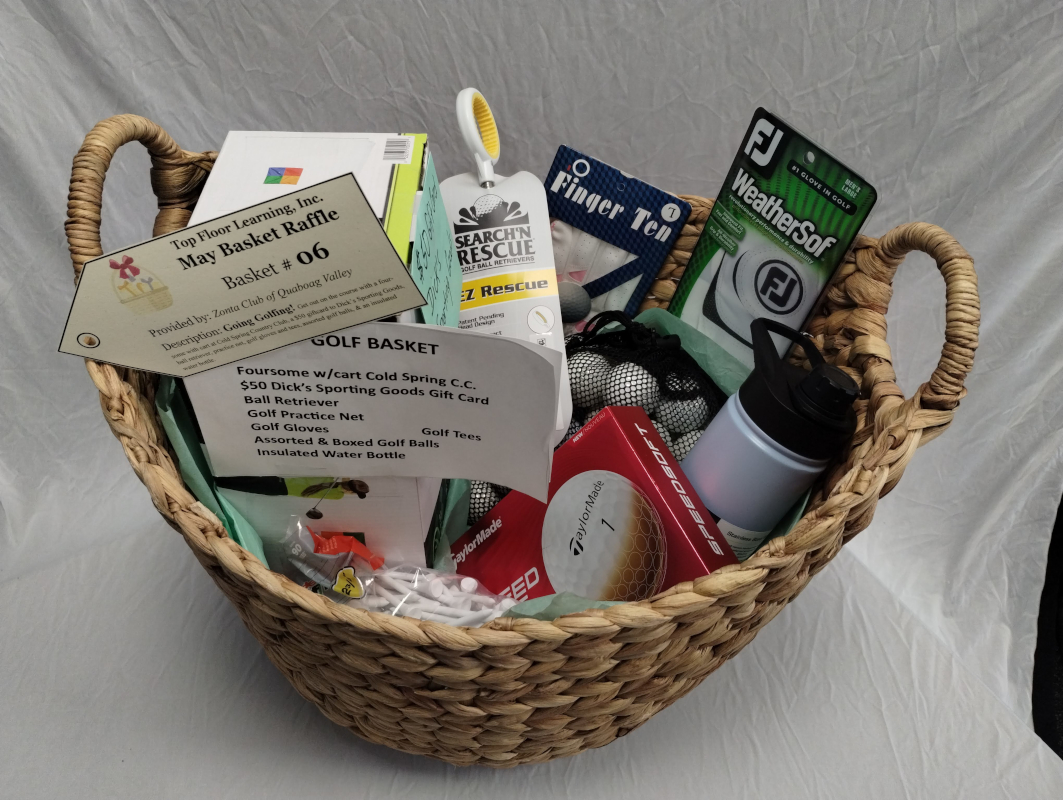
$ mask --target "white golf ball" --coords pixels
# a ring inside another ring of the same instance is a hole
[[[653,425],[660,435],[665,444],[670,448],[672,444],[672,436],[668,429],[660,422],[656,420],[651,420]]]
[[[690,452],[703,433],[701,430],[694,430],[677,437],[671,445],[670,450],[677,461],[681,462]]]
[[[677,434],[682,434],[701,429],[708,423],[709,411],[705,398],[697,397],[692,399],[678,400],[664,400],[660,402],[657,411],[657,418],[669,430]]]
[[[589,408],[601,405],[605,388],[612,366],[609,360],[603,355],[589,351],[578,351],[568,361],[569,378],[573,403],[578,407]]]
[[[628,362],[617,366],[609,374],[604,395],[605,405],[630,406],[641,406],[648,414],[652,414],[657,408],[660,398],[660,387],[656,380],[648,371],[634,363]]]
[[[569,591],[591,599],[630,601],[647,599],[661,590],[667,561],[663,527],[657,512],[638,488],[628,479],[616,473],[603,470],[590,470],[572,477],[558,489],[547,508],[542,530],[542,553],[548,579],[555,592]]]
[[[585,289],[578,284],[568,281],[560,281],[558,285],[558,295],[563,323],[574,323],[586,318],[591,311],[591,298]]]
[[[700,389],[698,382],[692,377],[688,375],[674,374],[669,374],[665,380],[665,388],[667,392],[688,394],[696,392]]]

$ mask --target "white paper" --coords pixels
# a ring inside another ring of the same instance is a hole
[[[264,202],[342,174],[353,173],[378,219],[383,219],[394,166],[408,163],[413,147],[413,137],[384,133],[310,133],[267,131],[229,131],[205,189],[194,210],[189,225],[226,214],[253,203]],[[270,168],[292,168],[302,169],[297,184],[265,184],[264,178]],[[399,142],[406,144],[404,158],[385,157],[389,144]]]
[[[546,500],[561,362],[558,351],[516,340],[434,326],[371,322],[202,373],[186,381],[215,475],[379,475],[453,477],[489,480]]]

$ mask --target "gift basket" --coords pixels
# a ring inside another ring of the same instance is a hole
[[[160,376],[87,359],[88,372],[99,391],[103,413],[159,512],[178,531],[272,661],[298,691],[331,720],[370,741],[455,764],[504,767],[547,761],[609,744],[684,695],[745,646],[853,536],[870,525],[878,500],[895,487],[917,449],[946,430],[962,397],[977,345],[979,314],[977,281],[970,256],[947,232],[931,224],[908,223],[875,238],[857,237],[807,330],[827,361],[857,381],[856,429],[846,449],[817,482],[799,520],[786,535],[770,539],[752,557],[694,580],[667,587],[653,597],[544,620],[501,616],[480,627],[467,627],[340,604],[277,573],[231,539],[224,525],[186,488],[153,405]],[[136,139],[151,156],[151,183],[159,208],[153,236],[185,227],[218,154],[184,151],[157,125],[139,116],[121,115],[99,122],[86,138],[73,163],[66,229],[76,279],[86,262],[101,255],[101,199],[106,172],[117,148]],[[945,344],[929,380],[907,399],[896,384],[885,320],[895,273],[907,254],[918,249],[935,260],[946,289]],[[667,308],[711,208],[712,200],[683,196],[691,211],[642,307]]]

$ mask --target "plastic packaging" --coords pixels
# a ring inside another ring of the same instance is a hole
[[[508,177],[495,174],[494,167],[501,153],[498,130],[486,99],[474,88],[466,88],[458,94],[456,107],[460,131],[476,166],[476,173],[457,174],[441,182],[440,189],[451,225],[463,279],[458,326],[462,329],[519,339],[564,352],[564,338],[545,189],[537,176],[523,170]],[[564,437],[571,417],[572,406],[566,365],[563,361],[557,413],[555,445]]]
[[[447,574],[410,565],[376,570],[370,575],[361,578],[364,591],[360,597],[350,600],[347,605],[372,611],[459,626],[472,627],[483,625],[506,612],[516,604],[513,599],[499,596],[485,589],[476,579],[456,574]]]
[[[324,595],[357,608],[459,626],[480,626],[499,616],[516,604],[514,600],[502,597],[485,589],[473,578],[408,564],[389,567],[354,536],[335,533],[316,534],[300,516],[292,516],[283,544],[291,574],[304,578],[307,585],[316,587]]]
[[[364,590],[361,581],[361,575],[367,575],[383,564],[383,559],[374,554],[353,536],[338,534],[323,536],[315,534],[306,524],[301,516],[292,515],[281,548],[286,559],[288,568],[285,572],[290,577],[303,579],[305,585],[318,587],[323,593],[336,599],[361,596]]]
[[[578,285],[585,290],[589,306],[576,319],[566,319],[566,334],[581,329],[590,316],[605,311],[619,311],[634,316],[677,239],[691,211],[691,205],[679,197],[660,190],[585,153],[562,144],[558,150],[544,181],[552,228],[553,251],[559,286]]]
[[[669,305],[669,311],[709,337],[748,368],[755,362],[749,326],[755,318],[767,318],[798,329],[803,327],[875,203],[878,193],[866,180],[776,116],[759,107],[752,120]],[[781,336],[774,340],[781,356],[790,344]]]
[[[751,326],[756,366],[737,394],[733,394],[681,464],[684,470],[740,561],[754,553],[786,512],[811,485],[851,437],[857,423],[852,405],[860,390],[855,381],[840,369],[826,363],[809,338],[777,322],[759,318]],[[769,331],[799,344],[812,364],[811,372],[779,360]]]

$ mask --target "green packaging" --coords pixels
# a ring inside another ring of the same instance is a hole
[[[749,369],[753,366],[749,324],[756,318],[767,317],[801,331],[811,316],[831,279],[877,200],[877,191],[863,178],[764,108],[758,108],[751,122],[668,311],[707,336]],[[775,337],[781,356],[790,343]]]

